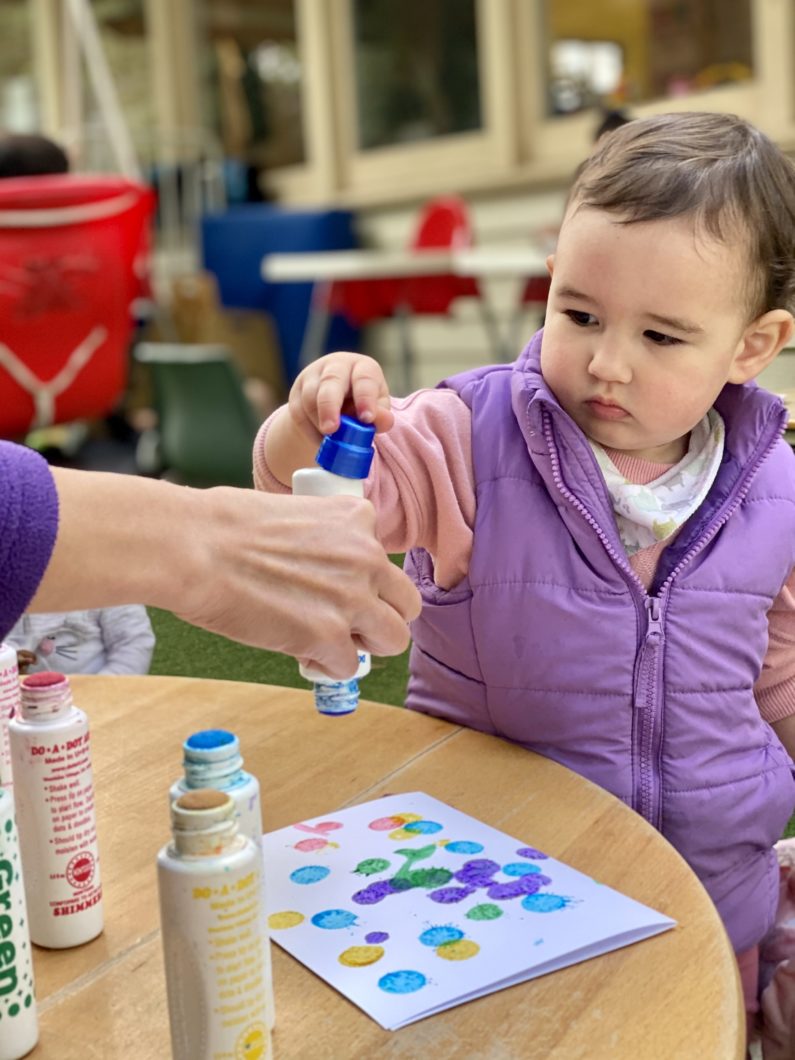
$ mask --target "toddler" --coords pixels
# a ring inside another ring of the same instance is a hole
[[[779,872],[773,848],[795,806],[792,754],[795,743],[795,459],[781,436],[787,417],[781,401],[752,382],[792,337],[795,300],[795,167],[764,134],[732,115],[687,113],[633,121],[602,139],[576,177],[553,257],[546,324],[513,364],[483,367],[448,379],[438,388],[391,402],[381,368],[369,358],[343,352],[322,358],[300,373],[286,405],[265,423],[255,447],[255,480],[260,489],[285,489],[295,468],[311,464],[322,434],[335,430],[341,409],[375,424],[379,432],[367,494],[376,508],[380,540],[389,551],[410,550],[406,564],[421,592],[424,610],[414,624],[407,706],[509,739],[560,762],[614,793],[659,829],[689,862],[716,904],[738,957],[749,1014],[757,1010],[758,947],[777,914]]]
[[[67,674],[148,674],[155,642],[153,630],[145,607],[141,605],[127,605],[99,609],[45,614],[25,613],[4,640],[17,650],[20,672],[55,671]]]

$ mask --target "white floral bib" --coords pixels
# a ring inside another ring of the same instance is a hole
[[[723,456],[725,433],[723,420],[713,408],[691,432],[687,452],[679,462],[656,479],[645,485],[632,483],[620,472],[600,444],[589,439],[610,495],[620,536],[628,556],[666,539],[679,529],[704,501],[716,477]]]

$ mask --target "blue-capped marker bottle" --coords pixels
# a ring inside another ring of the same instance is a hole
[[[345,495],[364,497],[364,481],[369,472],[373,457],[374,425],[362,423],[354,418],[342,415],[337,431],[324,437],[316,457],[317,467],[300,469],[293,474],[292,487],[294,495],[328,496]],[[357,671],[346,680],[336,681],[321,672],[299,665],[300,674],[306,679],[313,682],[316,707],[320,713],[338,716],[350,713],[356,709],[359,699],[359,679],[369,673],[371,666],[369,653],[359,650]]]
[[[238,825],[241,834],[249,837],[258,845],[262,843],[263,828],[260,798],[260,787],[257,778],[243,768],[244,764],[237,735],[219,728],[197,732],[188,737],[183,744],[183,756],[184,776],[174,782],[170,790],[171,803],[186,791],[211,787],[231,795],[235,802]]]

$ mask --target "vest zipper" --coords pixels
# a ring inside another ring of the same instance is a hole
[[[553,436],[550,416],[545,410],[542,414],[545,438],[550,456],[552,475],[556,486],[563,497],[584,519],[597,535],[609,556],[624,575],[633,591],[633,599],[639,614],[640,626],[645,630],[641,644],[636,646],[636,659],[633,684],[632,753],[632,771],[633,777],[632,808],[656,827],[661,815],[659,807],[659,783],[653,763],[655,759],[655,743],[659,744],[662,725],[654,725],[659,691],[659,653],[663,632],[662,601],[649,595],[628,561],[625,553],[619,553],[613,546],[608,535],[588,509],[564,484],[560,470],[560,464]]]
[[[660,778],[657,765],[662,729],[662,710],[658,720],[656,708],[661,699],[660,664],[663,642],[662,605],[659,597],[647,595],[645,602],[647,618],[646,633],[638,655],[633,692],[634,708],[634,743],[638,753],[638,800],[635,809],[658,830],[661,822]]]

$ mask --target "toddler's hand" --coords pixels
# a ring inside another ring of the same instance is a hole
[[[339,352],[320,357],[299,374],[290,392],[288,404],[290,415],[294,423],[309,440],[316,444],[318,436],[332,433],[338,428],[341,412],[349,414],[366,423],[373,423],[378,431],[386,431],[393,425],[394,417],[390,409],[390,396],[382,368],[373,358],[355,353]]]

